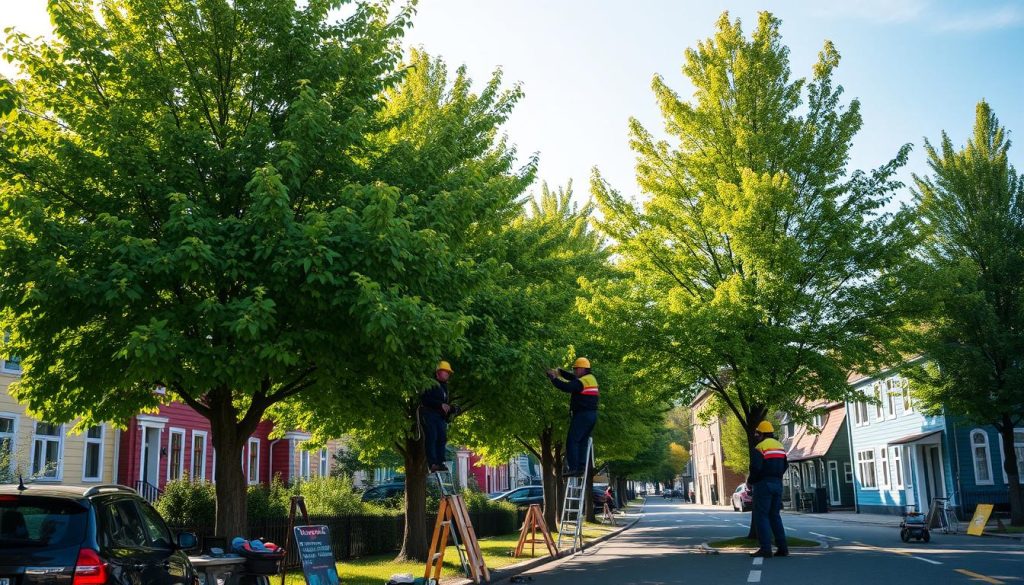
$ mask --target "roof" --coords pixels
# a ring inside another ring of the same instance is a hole
[[[936,436],[944,432],[940,429],[908,435],[892,441],[888,441],[888,445],[897,445],[915,443],[937,443],[940,441],[940,437]]]
[[[829,412],[820,434],[812,434],[805,428],[795,435],[790,442],[791,446],[787,455],[789,460],[795,462],[824,456],[830,448],[842,425],[846,412],[845,408],[832,408]]]

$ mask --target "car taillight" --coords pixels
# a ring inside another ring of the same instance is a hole
[[[107,575],[106,566],[102,561],[96,551],[86,548],[81,548],[78,557],[76,564],[72,585],[105,585],[107,581]]]

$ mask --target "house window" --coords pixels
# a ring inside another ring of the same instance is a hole
[[[877,489],[877,479],[875,465],[875,456],[873,448],[868,450],[858,451],[856,456],[859,474],[862,484],[862,488],[867,489]]]
[[[38,479],[50,479],[59,480],[61,476],[61,467],[60,463],[62,452],[62,425],[42,422],[36,422],[35,427],[35,432],[33,436],[33,442],[31,466],[31,475]]]
[[[868,424],[867,403],[863,401],[853,403],[853,407],[855,420],[855,426],[862,426]]]
[[[1017,460],[1019,473],[1019,483],[1024,483],[1024,428],[1014,428],[1014,448]],[[1000,466],[1002,467],[1003,482],[1008,484],[1009,480],[1004,466]],[[1001,433],[999,436],[1001,449],[1004,444]],[[1000,453],[1004,452],[1001,450]]]
[[[902,454],[901,456],[902,447],[898,446],[892,448],[892,458],[894,487],[900,489],[904,488],[903,481]]]
[[[896,405],[897,395],[901,393],[900,382],[898,378],[892,378],[886,381],[886,404],[887,416],[890,418],[896,418]]]
[[[889,481],[889,471],[888,449],[885,447],[881,447],[879,454],[880,456],[877,467],[880,474],[879,481],[879,485],[884,488],[888,488],[890,484]]]
[[[206,447],[207,433],[199,431],[192,431],[191,466],[190,475],[191,479],[202,481],[206,479]]]
[[[816,413],[818,414],[813,415],[812,424],[818,431],[822,430],[826,419],[825,415],[821,413]]]
[[[9,373],[21,373],[20,357],[14,356],[9,356],[0,360],[0,370]],[[4,333],[4,344],[10,341],[10,333]]]
[[[844,462],[844,467],[845,481],[848,485],[853,483],[853,473],[852,466],[850,462]]]
[[[310,456],[309,451],[302,449],[304,450],[300,450],[300,456],[299,475],[301,479],[306,480],[310,479]]]
[[[912,412],[914,408],[909,381],[905,379],[899,379],[899,383],[902,393],[903,408],[905,412]]]
[[[184,473],[184,445],[185,431],[182,429],[175,429],[171,428],[169,434],[168,457],[168,466],[167,477],[168,481],[178,480],[181,479]]]
[[[971,432],[971,444],[974,463],[975,479],[975,484],[984,484],[988,485],[993,484],[991,463],[989,446],[987,433],[980,429],[976,429]]]
[[[13,480],[13,476],[15,469],[15,448],[16,426],[17,419],[13,414],[0,414],[0,484]]]
[[[87,428],[85,435],[85,447],[83,469],[83,481],[100,481],[102,477],[104,429],[102,425],[98,425]]]
[[[248,442],[248,457],[247,478],[249,484],[259,484],[259,466],[260,444],[259,439],[254,438],[250,438]]]
[[[884,420],[883,399],[883,388],[881,383],[877,382],[873,384],[873,394],[875,401],[876,420]]]
[[[319,475],[321,477],[327,477],[329,473],[329,458],[330,454],[328,449],[325,448],[320,450]]]

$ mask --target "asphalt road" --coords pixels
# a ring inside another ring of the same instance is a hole
[[[978,583],[1024,585],[1024,545],[1021,541],[961,535],[946,535],[933,531],[931,543],[901,543],[897,528],[838,521],[785,513],[783,518],[788,534],[828,543],[828,549],[792,549],[790,558],[752,559],[744,552],[713,554],[702,552],[700,544],[711,540],[745,535],[750,514],[674,502],[664,502],[650,498],[640,522],[614,539],[600,543],[577,555],[548,564],[526,573],[534,584],[583,583],[590,585],[744,584],[751,583],[790,585],[797,583],[825,583],[829,585],[942,585]]]

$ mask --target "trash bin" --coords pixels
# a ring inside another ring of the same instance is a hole
[[[828,513],[828,500],[827,489],[823,487],[819,487],[815,489],[814,498],[814,507],[813,509],[814,513]]]

